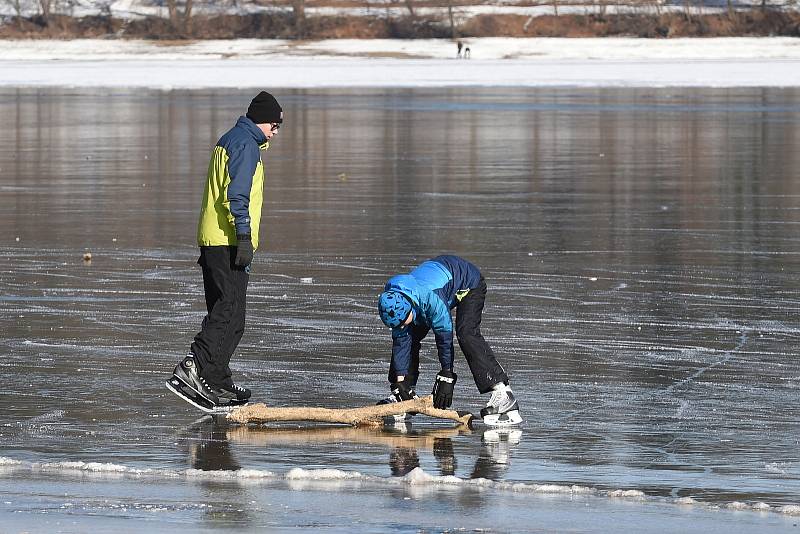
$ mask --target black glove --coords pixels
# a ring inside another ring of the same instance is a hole
[[[412,386],[409,381],[403,381],[399,382],[391,383],[391,391],[397,401],[400,402],[414,399],[418,397]]]
[[[445,409],[451,406],[452,403],[454,387],[457,380],[457,375],[452,371],[443,369],[437,374],[434,385],[432,395],[433,393],[434,407],[438,409]]]
[[[253,253],[254,255],[253,247],[250,235],[237,235],[238,244],[234,264],[238,267],[245,268],[250,265],[253,259]]]

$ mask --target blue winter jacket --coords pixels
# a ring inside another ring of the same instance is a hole
[[[477,288],[481,279],[481,274],[477,267],[464,259],[451,255],[443,255],[424,262],[408,274],[395,276],[389,279],[385,286],[384,291],[397,291],[405,295],[411,301],[414,316],[413,324],[430,328],[434,331],[440,365],[444,369],[451,369],[453,365],[453,324],[450,312],[467,293],[471,289]],[[392,352],[392,360],[396,374],[402,376],[408,374],[411,361],[411,352],[412,338],[410,326],[392,328],[393,347]]]

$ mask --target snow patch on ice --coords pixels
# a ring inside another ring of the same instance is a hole
[[[496,481],[483,478],[471,479],[462,479],[453,475],[440,476],[427,473],[421,468],[417,467],[399,480],[407,484],[417,486],[452,485],[459,485],[483,488],[489,488],[524,493],[562,495],[605,495],[618,498],[646,498],[645,494],[638,490],[622,490],[600,491],[594,488],[578,485],[540,484],[520,482],[516,483]]]
[[[70,461],[63,461],[61,462],[55,462],[38,464],[38,468],[42,470],[75,470],[102,473],[116,473],[139,474],[145,471],[136,469],[117,464],[96,462]]]
[[[334,469],[324,469],[308,470],[300,468],[293,468],[284,476],[288,480],[348,480],[365,478],[363,474],[353,471],[345,471]]]
[[[608,496],[616,498],[635,498],[642,499],[646,497],[645,493],[639,490],[614,490],[608,492]]]
[[[750,505],[747,504],[742,502],[737,501],[733,501],[735,502],[728,503],[727,508],[735,510],[742,510],[751,509]]]
[[[521,483],[516,485],[517,486],[516,491],[526,491],[538,493],[553,494],[587,494],[592,492],[591,489],[583,486],[573,485],[569,486],[565,485],[545,484],[529,484]]]
[[[426,484],[430,483],[435,482],[438,477],[425,473],[423,469],[417,467],[404,476],[403,480],[409,484],[413,485],[418,484]]]
[[[197,479],[195,478],[210,479],[240,479],[244,480],[263,479],[274,479],[280,477],[275,473],[270,471],[253,469],[225,470],[210,470],[188,469],[182,472],[188,478]]]

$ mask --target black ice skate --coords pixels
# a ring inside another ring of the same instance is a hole
[[[412,414],[410,413],[400,413],[392,415],[383,417],[384,424],[392,425],[396,423],[404,423],[411,420]],[[376,405],[381,405],[394,403],[399,402],[392,393],[389,396],[377,402]]]
[[[413,415],[417,415],[418,412],[407,412],[384,417],[383,420],[385,424],[391,425],[395,423],[403,423],[409,421]],[[376,403],[376,405],[381,405],[401,402],[404,394],[396,387],[396,384],[392,384],[392,392],[390,395]],[[408,401],[409,400],[418,398],[418,396],[412,387],[407,390]]]
[[[493,391],[490,399],[480,413],[483,420],[484,424],[492,426],[501,426],[518,424],[522,422],[518,404],[512,392],[510,387],[504,384],[498,384]]]
[[[220,403],[225,403],[226,401],[233,405],[242,405],[247,403],[251,396],[251,390],[237,385],[231,381],[228,385],[222,386],[218,388],[212,388],[214,392],[220,400]]]
[[[245,404],[246,400],[239,400],[239,396],[244,396],[245,388],[237,388],[243,391],[237,391],[211,387],[200,375],[196,360],[190,353],[175,368],[173,375],[166,383],[168,389],[187,402],[207,413],[225,413],[234,407]]]

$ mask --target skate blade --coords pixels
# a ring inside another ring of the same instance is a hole
[[[508,426],[522,423],[522,418],[518,410],[513,410],[508,412],[500,414],[492,414],[488,415],[483,418],[483,423],[488,426]]]
[[[194,406],[204,412],[210,414],[227,414],[231,409],[227,407],[222,407],[214,405],[202,397],[193,389],[188,386],[175,376],[165,382],[167,388],[184,401]]]

